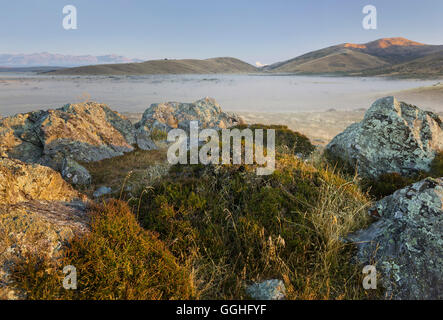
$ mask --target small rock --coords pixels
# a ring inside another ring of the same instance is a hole
[[[152,140],[149,136],[149,135],[146,131],[142,130],[138,129],[140,130],[137,130],[136,139],[138,147],[143,150],[157,150],[158,148],[157,146]]]
[[[283,281],[276,279],[267,280],[262,282],[253,284],[247,287],[246,290],[247,294],[252,298],[258,300],[281,300],[285,299],[286,289]]]
[[[111,193],[112,191],[112,189],[108,187],[104,186],[100,186],[93,194],[94,199],[95,198],[99,198],[103,196]]]
[[[91,176],[86,168],[85,168],[70,158],[65,158],[62,164],[62,170],[61,172],[64,179],[74,185],[89,185],[91,182]]]

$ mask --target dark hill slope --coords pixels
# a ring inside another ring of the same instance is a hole
[[[156,74],[201,74],[224,73],[252,73],[257,71],[257,68],[247,63],[237,59],[236,58],[214,58],[203,60],[190,59],[176,60],[153,60],[140,63],[117,64],[103,65],[95,65],[58,70],[50,73],[52,74],[75,75],[133,75]]]

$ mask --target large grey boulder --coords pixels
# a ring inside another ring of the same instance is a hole
[[[220,105],[213,99],[208,97],[192,103],[168,102],[166,103],[152,104],[144,113],[141,121],[136,124],[136,128],[143,131],[149,132],[153,129],[164,131],[166,132],[174,128],[180,128],[189,130],[189,121],[199,121],[199,128],[207,128],[222,129],[227,128],[242,122],[241,118],[235,114],[222,111]]]
[[[147,135],[139,135],[132,123],[105,105],[91,102],[79,104],[70,104],[58,109],[42,110],[0,119],[0,155],[18,159],[30,163],[37,163],[49,166],[60,172],[73,170],[79,173],[78,177],[82,176],[86,179],[77,179],[78,183],[88,181],[85,169],[74,162],[81,161],[86,162],[97,161],[122,155],[127,152],[133,151],[136,146],[146,149],[154,149],[155,145]],[[64,177],[75,176],[75,173],[67,172]],[[76,179],[70,179],[74,184]]]
[[[401,102],[391,96],[377,100],[366,113],[363,120],[359,123],[353,124],[340,134],[335,137],[326,147],[327,152],[331,155],[358,169],[359,175],[374,178],[382,174],[395,172],[405,175],[411,175],[420,171],[428,171],[431,163],[437,152],[443,150],[443,122],[437,114],[422,110],[418,107]]]
[[[398,191],[392,195],[380,200],[369,210],[370,214],[379,219],[368,228],[348,237],[357,244],[358,250],[357,258],[362,264],[370,264],[375,260],[377,269],[382,277],[381,282],[386,291],[386,297],[396,299],[443,299],[443,178],[428,178]]]

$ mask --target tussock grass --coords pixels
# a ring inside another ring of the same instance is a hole
[[[353,247],[341,241],[348,233],[363,227],[369,222],[365,210],[369,204],[368,198],[351,182],[325,167],[319,168],[290,156],[281,156],[274,174],[268,177],[257,177],[253,169],[246,166],[221,166],[209,167],[197,166],[177,167],[171,172],[171,176],[155,184],[141,202],[139,213],[142,224],[145,228],[156,231],[174,255],[185,264],[191,260],[195,268],[199,291],[202,298],[219,299],[246,299],[245,285],[251,282],[273,278],[284,279],[288,288],[288,299],[352,299],[368,297],[361,287],[361,267],[351,264]]]
[[[156,177],[166,173],[169,167],[166,162],[167,159],[165,150],[152,150],[146,151],[139,149],[134,150],[134,151],[121,156],[102,160],[97,162],[81,163],[88,170],[92,177],[92,184],[81,191],[87,194],[91,195],[98,186],[104,185],[113,189],[117,198],[120,193],[122,187],[129,188],[138,188],[143,185],[147,185]]]
[[[65,249],[65,254],[62,260],[55,262],[35,254],[27,256],[27,259],[16,264],[13,274],[13,279],[18,286],[27,293],[27,299],[188,299],[194,296],[192,276],[186,269],[178,264],[175,258],[158,238],[156,233],[144,230],[140,227],[135,217],[126,204],[112,199],[107,203],[95,206],[92,211],[91,231],[84,236],[74,239]],[[62,287],[63,275],[61,271],[66,265],[72,265],[76,267],[78,276],[78,290],[66,290]]]

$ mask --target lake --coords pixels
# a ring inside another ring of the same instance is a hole
[[[191,102],[207,96],[214,97],[220,104],[224,110],[231,111],[264,112],[275,113],[309,111],[323,111],[331,109],[342,110],[352,110],[369,107],[376,98],[384,96],[396,91],[435,84],[436,80],[394,80],[379,78],[326,77],[312,76],[280,75],[156,75],[140,76],[51,76],[28,73],[0,73],[0,115],[5,116],[39,109],[56,108],[68,103],[76,103],[90,100],[108,104],[111,108],[120,112],[143,112],[150,104],[169,101]],[[443,112],[443,105],[437,104],[429,104],[420,107]]]

